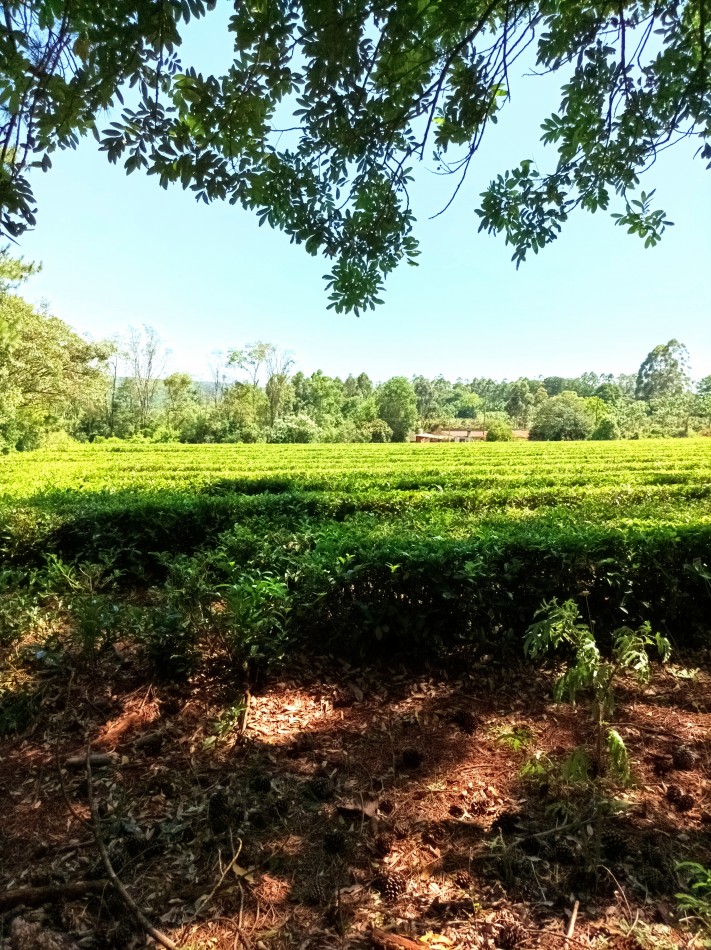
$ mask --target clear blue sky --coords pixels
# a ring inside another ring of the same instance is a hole
[[[329,264],[292,245],[281,233],[258,227],[253,214],[225,205],[204,206],[177,187],[164,192],[155,180],[110,166],[91,138],[77,151],[56,155],[52,171],[33,180],[39,206],[38,227],[21,241],[21,254],[44,263],[43,272],[26,286],[29,298],[47,301],[55,314],[93,338],[108,337],[145,322],[155,327],[171,351],[167,371],[184,370],[206,379],[212,352],[263,339],[293,352],[299,369],[343,376],[364,371],[376,379],[417,373],[468,378],[481,375],[512,379],[522,375],[573,375],[586,370],[633,373],[651,347],[675,337],[688,345],[695,379],[711,373],[711,175],[686,143],[667,151],[643,181],[675,223],[657,248],[645,251],[640,240],[615,227],[607,215],[576,214],[556,243],[516,271],[503,240],[477,233],[476,200],[494,173],[528,156],[546,164],[538,133],[539,122],[557,106],[557,88],[547,79],[520,77],[512,82],[513,98],[489,135],[453,208],[432,221],[455,182],[435,176],[427,165],[417,166],[413,202],[422,252],[419,268],[403,267],[389,279],[384,306],[359,318],[328,312],[322,278]],[[198,25],[182,58],[205,69],[221,67],[230,51],[220,14]]]

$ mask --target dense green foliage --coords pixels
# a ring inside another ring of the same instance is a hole
[[[61,604],[83,632],[81,642],[100,643],[132,628],[162,665],[172,656],[178,666],[188,661],[201,629],[222,629],[233,657],[263,662],[278,660],[293,645],[367,655],[379,649],[434,657],[521,648],[522,636],[544,598],[585,600],[600,633],[647,622],[669,634],[675,646],[708,641],[708,595],[704,581],[711,544],[711,442],[702,439],[624,443],[343,446],[89,446],[0,460],[0,541],[3,564],[0,615],[4,637],[16,635],[23,616],[33,625],[44,601],[21,598],[56,586],[59,564],[73,581]],[[149,606],[127,606],[123,592],[147,588]]]
[[[687,349],[675,339],[650,351],[636,376],[586,373],[576,377],[521,378],[513,382],[479,378],[458,381],[396,376],[376,385],[365,372],[342,379],[317,371],[308,376],[293,369],[293,356],[273,344],[257,341],[219,356],[210,381],[196,382],[186,372],[165,373],[168,354],[153,327],[131,328],[122,339],[96,344],[83,339],[64,322],[32,306],[15,292],[17,284],[33,274],[35,266],[0,253],[0,451],[33,448],[64,436],[85,442],[109,438],[148,439],[156,442],[227,443],[405,442],[419,429],[434,433],[462,428],[484,432],[489,442],[511,439],[514,424],[522,436],[549,441],[677,436],[711,431],[711,383],[708,377],[693,387],[686,371]]]
[[[188,22],[216,8],[216,0],[2,0],[0,22],[0,233],[16,236],[34,222],[34,204],[27,173],[30,167],[49,168],[53,149],[76,145],[79,137],[93,132],[112,163],[122,160],[128,173],[144,168],[164,186],[176,181],[207,203],[221,198],[255,211],[259,218],[334,263],[326,279],[332,306],[341,311],[376,305],[386,276],[402,261],[413,262],[418,252],[408,194],[412,162],[433,157],[438,170],[464,176],[484,136],[510,98],[525,61],[536,73],[557,74],[562,88],[558,112],[542,120],[542,142],[551,147],[550,172],[541,172],[530,158],[496,177],[481,197],[480,228],[504,234],[517,262],[554,240],[575,207],[594,212],[616,202],[615,220],[650,245],[657,243],[668,221],[637,188],[640,176],[662,148],[682,137],[694,137],[703,160],[711,159],[711,58],[708,54],[711,26],[704,0],[629,0],[603,4],[580,0],[473,0],[432,2],[356,0],[340,4],[302,2],[235,4],[228,26],[235,56],[222,75],[203,74],[176,59]]]
[[[64,322],[32,306],[13,291],[17,283],[31,275],[35,268],[0,251],[0,450],[35,448],[49,431],[76,428],[97,403],[103,401],[106,382],[103,369],[109,348],[92,344],[83,339]]]

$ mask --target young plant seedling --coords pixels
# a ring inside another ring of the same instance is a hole
[[[627,782],[630,777],[629,757],[621,735],[608,724],[614,710],[614,681],[621,672],[629,670],[642,685],[648,683],[651,675],[649,649],[655,648],[663,662],[670,656],[670,643],[662,634],[653,633],[649,623],[645,622],[636,631],[624,625],[612,632],[612,649],[609,657],[603,657],[589,626],[583,622],[577,605],[571,598],[560,605],[555,598],[544,603],[534,616],[538,619],[529,627],[524,640],[525,655],[535,659],[551,651],[572,650],[573,658],[555,686],[555,700],[575,704],[578,694],[585,693],[591,697],[590,710],[596,729],[595,757],[598,774],[604,774],[607,764],[620,779]]]

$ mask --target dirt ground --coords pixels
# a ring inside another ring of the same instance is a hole
[[[486,662],[459,676],[415,675],[404,670],[357,669],[330,661],[302,661],[243,703],[243,693],[217,661],[181,686],[148,682],[139,656],[120,644],[93,664],[36,675],[36,715],[24,732],[0,739],[0,947],[27,948],[132,948],[151,942],[107,880],[94,833],[97,828],[114,870],[148,919],[181,948],[404,948],[409,940],[424,948],[633,948],[702,947],[703,937],[680,912],[675,896],[685,883],[679,862],[711,863],[711,676],[698,657],[655,669],[650,687],[621,682],[614,722],[632,757],[634,782],[626,788],[604,776],[563,780],[575,747],[591,748],[594,734],[585,702],[574,708],[551,701],[553,676]],[[58,890],[43,904],[41,894],[10,902],[9,891],[53,886]],[[87,888],[77,898],[65,886],[78,882]],[[93,754],[90,780],[86,768],[87,741]]]

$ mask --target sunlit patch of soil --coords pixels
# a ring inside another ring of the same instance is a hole
[[[1,889],[105,878],[89,821],[87,777],[81,763],[89,741],[95,753],[110,754],[108,764],[93,769],[93,786],[101,832],[118,875],[150,919],[182,947],[359,947],[373,944],[373,927],[437,948],[500,947],[563,947],[574,906],[578,914],[567,947],[652,948],[701,946],[677,914],[678,861],[711,862],[709,779],[711,711],[708,670],[673,667],[656,671],[651,688],[622,683],[614,719],[633,759],[635,783],[626,789],[602,778],[564,784],[560,774],[574,747],[591,745],[593,732],[584,702],[575,708],[551,702],[551,677],[485,665],[456,678],[337,666],[329,661],[294,663],[289,674],[251,697],[247,708],[237,683],[203,672],[181,687],[147,682],[137,657],[116,655],[50,683],[33,722],[22,734],[0,738],[0,797],[5,805],[0,831]],[[105,893],[30,909],[15,906],[0,920],[2,938],[18,915],[87,948],[143,946],[146,938],[109,888]],[[668,789],[674,784],[694,800],[688,810],[677,810]],[[692,767],[677,770],[671,760],[680,745],[692,750]]]

